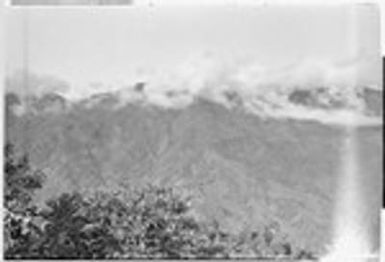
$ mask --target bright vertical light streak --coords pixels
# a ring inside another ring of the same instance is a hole
[[[339,173],[337,200],[335,211],[334,233],[332,245],[328,255],[321,262],[339,262],[343,261],[362,262],[371,261],[369,259],[378,258],[378,254],[372,254],[367,225],[365,218],[365,213],[366,207],[364,201],[365,197],[360,187],[361,175],[359,160],[357,153],[357,144],[356,140],[355,127],[352,126],[345,129],[345,137],[341,154],[342,155],[341,170]]]

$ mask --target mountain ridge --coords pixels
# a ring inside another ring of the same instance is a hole
[[[318,121],[337,125],[339,120],[343,124],[349,124],[343,122],[343,117],[333,119],[333,115],[346,114],[356,118],[358,124],[371,124],[382,124],[380,119],[383,114],[382,105],[382,91],[363,86],[350,98],[345,94],[339,93],[324,87],[320,87],[311,89],[295,88],[282,94],[278,93],[266,93],[266,95],[246,96],[238,91],[230,89],[224,90],[219,94],[202,93],[192,97],[187,93],[166,92],[165,96],[169,99],[168,103],[152,101],[145,92],[146,83],[139,83],[130,88],[125,88],[114,91],[96,93],[84,98],[76,100],[69,100],[65,95],[55,92],[49,92],[38,95],[19,95],[13,92],[6,92],[6,104],[7,112],[13,110],[13,114],[20,115],[26,113],[60,113],[69,111],[73,108],[84,107],[90,108],[102,106],[114,110],[123,107],[128,104],[140,104],[144,106],[157,106],[162,108],[181,109],[195,103],[200,100],[208,100],[222,105],[230,109],[240,109],[246,112],[266,117],[291,118]],[[305,110],[312,113],[306,115]]]

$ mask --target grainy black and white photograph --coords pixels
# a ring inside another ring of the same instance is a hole
[[[374,262],[380,260],[380,212],[382,204],[383,110],[382,64],[380,48],[380,19],[378,6],[370,4],[319,5],[242,5],[238,4],[192,5],[136,5],[131,1],[112,1],[129,7],[43,7],[51,1],[31,1],[14,0],[4,11],[5,30],[4,129],[3,222],[3,258],[8,259],[93,259],[231,259],[269,261]],[[108,1],[69,1],[74,5],[109,5]]]

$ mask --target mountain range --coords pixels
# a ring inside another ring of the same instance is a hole
[[[192,196],[195,215],[204,221],[216,221],[220,227],[232,232],[240,232],[257,228],[266,223],[278,222],[291,241],[310,250],[326,252],[333,233],[333,217],[336,206],[342,147],[346,132],[343,126],[326,124],[312,119],[276,118],[251,113],[246,108],[244,98],[236,92],[225,92],[223,97],[227,105],[199,96],[185,107],[165,107],[145,102],[145,83],[139,83],[129,90],[98,94],[72,102],[59,93],[46,93],[40,96],[22,95],[10,92],[6,93],[6,139],[15,145],[17,151],[28,155],[33,166],[47,174],[46,184],[36,197],[35,202],[41,203],[64,192],[103,189],[135,188],[150,184],[174,187]],[[381,192],[378,182],[381,175],[382,125],[357,127],[357,137],[362,156],[360,165],[364,168],[365,177],[362,186],[368,194],[368,205],[376,206]],[[327,89],[320,88],[310,90],[295,89],[288,97],[291,102],[306,108],[320,108],[327,111],[345,106],[338,100],[324,99],[328,96]],[[365,87],[360,94],[365,103],[365,112],[369,115],[379,117],[382,113],[382,96],[380,91]],[[125,92],[130,92],[130,101],[121,100]],[[373,231],[378,221],[372,218]],[[169,93],[170,98],[178,94]]]

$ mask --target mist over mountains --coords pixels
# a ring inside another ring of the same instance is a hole
[[[6,84],[8,92],[7,97],[9,108],[15,114],[47,112],[60,112],[68,110],[73,107],[92,107],[96,104],[106,104],[114,109],[125,106],[130,103],[138,103],[144,105],[152,105],[164,108],[184,108],[192,104],[198,99],[205,99],[222,105],[228,108],[240,108],[246,112],[264,117],[302,119],[311,120],[328,124],[381,124],[382,106],[382,90],[367,86],[351,86],[347,87],[336,85],[327,86],[317,85],[290,84],[282,86],[271,83],[255,83],[255,87],[245,85],[243,82],[235,82],[231,79],[221,78],[220,82],[208,80],[204,78],[185,83],[179,79],[173,80],[169,79],[169,86],[164,87],[165,83],[160,82],[155,87],[152,82],[140,81],[118,88],[107,87],[100,83],[93,83],[95,90],[79,96],[72,96],[73,90],[68,82],[51,76],[41,76],[20,71],[7,78]]]

